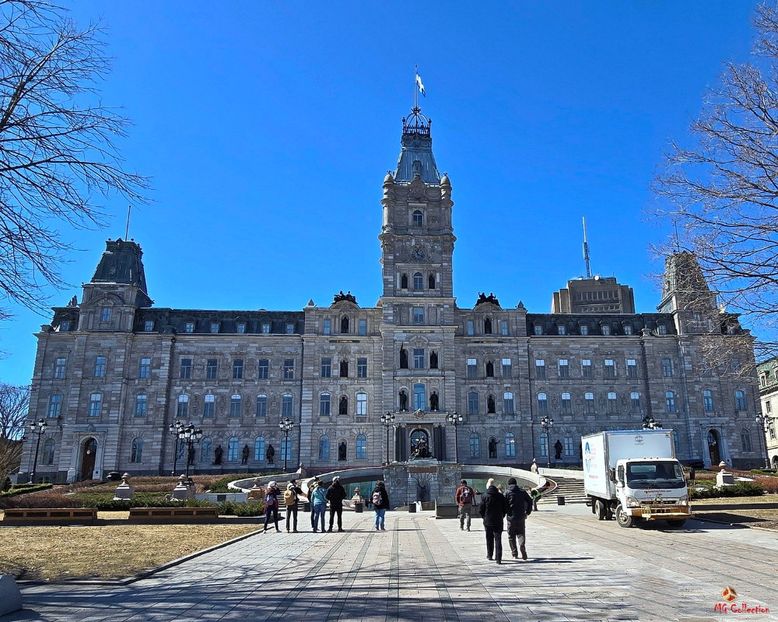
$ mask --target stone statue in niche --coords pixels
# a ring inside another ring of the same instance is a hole
[[[223,449],[221,445],[218,445],[214,451],[214,465],[220,465],[222,464],[223,454]]]
[[[555,455],[555,459],[559,461],[562,457],[563,446],[559,439],[558,438],[556,442],[554,445]]]
[[[439,409],[439,399],[437,391],[432,391],[430,398],[430,410],[436,413]]]
[[[241,464],[246,465],[248,461],[250,453],[250,449],[248,445],[247,443],[242,450],[242,455]]]
[[[408,408],[408,396],[407,392],[402,388],[399,393],[399,401],[400,411],[406,412]]]
[[[497,445],[498,441],[493,437],[488,441],[488,446],[489,458],[497,458]]]
[[[274,447],[270,444],[269,444],[266,450],[266,460],[269,464],[273,464],[274,461],[275,451]]]
[[[400,351],[400,368],[403,369],[407,369],[408,367],[408,355],[407,350],[405,350],[404,346],[401,346]]]
[[[338,461],[346,461],[347,457],[347,446],[345,441],[341,441],[338,446]]]

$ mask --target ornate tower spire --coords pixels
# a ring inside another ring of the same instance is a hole
[[[440,174],[437,168],[432,150],[431,125],[432,121],[422,113],[421,108],[417,105],[412,108],[410,115],[402,119],[401,151],[394,177],[396,182],[410,182],[417,178],[427,184],[440,184]]]

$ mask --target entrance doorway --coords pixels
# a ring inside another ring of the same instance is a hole
[[[709,453],[711,461],[711,466],[718,466],[721,460],[720,445],[720,438],[717,430],[711,429],[709,431],[707,440]]]
[[[411,432],[410,439],[410,453],[412,457],[421,458],[429,458],[431,455],[428,433],[422,429],[416,429]]]
[[[95,438],[91,437],[84,441],[82,445],[81,460],[80,480],[92,480],[95,466],[97,447],[97,442]]]

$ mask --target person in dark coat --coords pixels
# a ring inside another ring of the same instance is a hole
[[[265,503],[265,513],[264,532],[268,532],[268,522],[272,520],[275,526],[276,531],[279,531],[278,521],[279,523],[278,504],[279,506],[278,498],[280,491],[275,481],[269,482],[264,501]]]
[[[494,558],[497,564],[501,564],[502,554],[502,543],[501,539],[503,528],[503,520],[508,510],[508,504],[506,498],[502,495],[494,484],[494,480],[490,478],[487,482],[487,488],[486,492],[483,496],[479,507],[479,514],[482,516],[486,534],[487,559],[491,560]]]
[[[525,519],[531,514],[533,507],[533,501],[529,494],[518,486],[515,478],[512,477],[508,479],[508,489],[505,495],[508,503],[508,510],[507,514],[508,524],[508,540],[513,558],[518,558],[518,553],[520,549],[522,559],[527,560],[525,526]],[[519,546],[517,550],[517,537]]]
[[[370,497],[375,513],[375,526],[376,530],[385,530],[385,512],[390,506],[388,493],[386,489],[383,481],[380,480],[376,483],[376,487],[373,491]]]
[[[342,518],[343,502],[347,494],[345,489],[340,482],[339,476],[335,476],[331,486],[327,489],[326,498],[330,504],[329,528],[328,531],[332,533],[335,514],[337,515],[338,531],[342,533]]]

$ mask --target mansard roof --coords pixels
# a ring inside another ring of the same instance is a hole
[[[421,109],[415,106],[408,118],[403,118],[403,129],[401,143],[402,147],[394,177],[395,182],[410,182],[418,176],[424,183],[440,184],[441,179],[432,150],[431,125],[431,120],[421,113]]]

